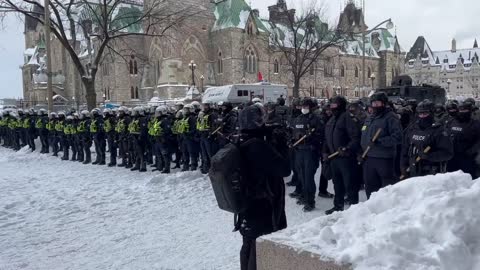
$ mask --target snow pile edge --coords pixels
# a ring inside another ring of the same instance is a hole
[[[480,216],[477,211],[480,207],[480,181],[472,181],[470,175],[459,172],[441,175],[413,178],[386,188],[372,195],[371,200],[352,207],[346,211],[329,216],[323,216],[301,225],[264,237],[264,239],[290,246],[296,249],[309,251],[342,264],[352,264],[356,270],[377,269],[427,270],[434,269],[448,269],[467,270],[480,269]]]

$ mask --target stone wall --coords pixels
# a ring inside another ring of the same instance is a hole
[[[352,270],[352,267],[348,265],[340,265],[319,255],[307,251],[297,250],[286,245],[260,239],[261,240],[257,240],[257,270],[291,270],[295,269],[308,270]]]

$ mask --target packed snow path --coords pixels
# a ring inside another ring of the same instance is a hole
[[[121,168],[109,168],[105,166],[86,165],[36,153],[23,149],[16,153],[0,146],[0,269],[193,269],[239,269],[239,254],[241,239],[238,233],[232,233],[234,216],[218,209],[209,180],[198,172],[177,173],[166,176],[150,172],[141,174]],[[320,199],[316,202],[318,210],[305,215],[294,201],[287,197],[287,213],[289,226],[300,224],[322,215],[324,211],[332,206],[332,200]]]

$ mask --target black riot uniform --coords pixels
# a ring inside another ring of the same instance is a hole
[[[297,117],[294,121],[293,127],[293,139],[292,143],[298,143],[294,148],[295,154],[295,167],[296,165],[299,181],[297,187],[297,191],[300,195],[299,199],[299,203],[304,205],[304,211],[307,212],[312,211],[315,207],[316,184],[315,183],[314,177],[320,163],[320,158],[324,134],[324,127],[319,117],[312,112],[316,104],[310,99],[305,99],[302,104],[302,114]]]
[[[381,188],[396,183],[395,170],[395,163],[397,147],[402,141],[402,129],[399,118],[390,109],[385,108],[388,102],[388,98],[386,94],[382,92],[377,92],[371,98],[371,106],[373,113],[366,120],[361,130],[361,142],[362,150],[365,154],[365,160],[360,160],[363,164],[363,179],[365,183],[365,188],[368,199],[372,193],[377,191]],[[376,133],[379,132],[378,139],[373,142]]]
[[[434,116],[434,105],[430,100],[425,100],[418,105],[417,110],[417,121],[405,131],[404,141],[402,145],[402,155],[401,164],[403,175],[413,177],[446,172],[446,167],[447,163],[453,156],[453,145],[443,124],[435,121]]]
[[[323,148],[323,161],[330,161],[330,167],[333,179],[335,193],[334,202],[334,207],[325,213],[330,214],[336,211],[343,211],[344,205],[344,198],[347,193],[350,204],[357,204],[359,200],[359,188],[360,182],[356,175],[357,159],[357,153],[360,148],[360,130],[359,121],[350,114],[347,110],[347,102],[345,98],[340,96],[335,96],[330,105],[333,115],[329,120],[325,126],[325,142]]]
[[[466,102],[459,106],[458,112],[452,120],[447,123],[447,130],[454,144],[454,157],[448,162],[447,171],[451,172],[459,170],[471,174],[473,179],[477,179],[479,177],[478,172],[478,164],[475,162],[480,150],[480,121],[473,119],[472,115],[473,113],[473,104]]]
[[[219,144],[219,148],[224,146],[229,142],[229,138],[237,132],[237,121],[238,117],[237,112],[233,110],[233,106],[230,102],[225,102],[221,104],[222,109],[222,113],[220,115],[217,119],[217,125],[216,129],[220,128],[220,133],[217,132],[215,135]]]

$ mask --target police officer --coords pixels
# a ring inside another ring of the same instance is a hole
[[[139,106],[133,109],[133,118],[128,127],[128,130],[130,134],[130,139],[131,145],[135,159],[135,163],[133,168],[131,168],[131,171],[135,171],[146,172],[146,141],[148,138],[148,125],[144,109]]]
[[[49,115],[48,120],[48,124],[47,122],[46,127],[48,131],[48,139],[47,139],[49,147],[50,146],[52,146],[52,152],[54,151],[55,133],[55,128],[57,119],[57,115],[55,112],[51,112]],[[49,153],[49,149],[48,147],[46,153]]]
[[[217,114],[213,110],[210,103],[204,103],[203,106],[202,115],[197,117],[197,128],[200,138],[200,145],[202,161],[201,172],[204,174],[206,174],[210,168],[210,159],[215,155],[218,150],[218,145],[215,140],[216,136],[211,136],[212,131],[213,133],[212,127],[214,127],[217,118]]]
[[[160,153],[163,164],[163,169],[160,173],[166,174],[170,173],[171,160],[172,154],[176,151],[173,147],[174,135],[172,132],[172,128],[173,122],[171,117],[168,113],[168,109],[164,106],[161,106],[156,109],[156,117],[158,117],[158,121],[155,127],[155,134],[159,134],[158,138],[159,142],[157,151]],[[160,169],[160,165],[158,168]]]
[[[392,185],[396,182],[395,171],[395,162],[397,146],[402,143],[402,128],[398,117],[389,109],[387,109],[388,97],[384,92],[378,92],[372,95],[371,101],[372,114],[366,120],[362,128],[361,143],[362,149],[365,159],[358,160],[363,163],[363,179],[365,184],[365,188],[368,199],[371,194],[388,185]],[[374,139],[378,133],[377,140]]]
[[[477,179],[480,175],[477,175],[478,170],[478,166],[476,162],[476,159],[480,150],[480,121],[472,118],[474,104],[469,102],[465,102],[459,105],[458,111],[453,119],[447,123],[447,129],[453,141],[454,147],[454,157],[448,162],[447,171],[452,172],[460,170],[471,175],[473,179]]]
[[[53,146],[54,147],[53,152],[53,156],[58,156],[58,152],[62,150],[63,150],[64,139],[64,131],[65,113],[62,111],[58,113],[58,119],[55,124],[55,140]]]
[[[368,116],[363,107],[363,105],[361,101],[359,100],[355,100],[349,104],[348,109],[349,113],[357,120],[359,125],[362,126]]]
[[[347,100],[341,96],[337,96],[332,99],[330,105],[333,115],[326,124],[325,129],[325,143],[323,147],[323,161],[330,161],[330,167],[335,190],[334,207],[326,212],[327,215],[337,211],[343,211],[344,207],[344,198],[347,193],[350,204],[357,204],[359,201],[359,183],[356,178],[357,154],[360,148],[360,130],[359,121],[347,111]]]
[[[69,115],[68,117],[67,115],[64,125],[63,137],[64,135],[62,147],[63,145],[63,155],[62,160],[67,161],[65,160],[69,160],[69,149],[72,145],[72,149],[75,154],[75,148],[73,146],[73,136],[76,132],[76,129],[73,124],[73,116]],[[73,156],[76,154],[71,155]]]
[[[229,102],[222,102],[218,105],[220,105],[222,109],[222,113],[217,120],[218,124],[217,125],[217,130],[220,126],[220,131],[213,135],[216,136],[217,140],[219,144],[219,148],[221,148],[227,144],[230,139],[229,138],[234,135],[237,131],[237,121],[238,117],[237,112],[233,110],[233,105]]]
[[[35,128],[36,116],[36,112],[34,109],[30,109],[29,111],[28,109],[28,113],[24,119],[23,127],[24,129],[24,135],[26,142],[33,153],[36,149],[35,140],[37,137],[37,133]]]
[[[284,97],[282,96],[281,96],[277,99],[277,103],[275,107],[275,113],[276,117],[280,120],[280,124],[283,126],[286,126],[289,116],[289,111],[290,111],[288,106],[286,106],[286,101]]]
[[[92,138],[90,132],[90,125],[91,121],[90,116],[90,112],[86,110],[83,110],[80,114],[80,121],[77,130],[80,141],[80,145],[83,151],[79,151],[80,155],[79,162],[83,162],[83,164],[87,164],[91,163],[91,151],[90,149],[92,145]]]
[[[154,118],[152,116],[148,124],[148,129],[149,139],[151,140],[153,149],[152,153],[155,157],[154,167],[156,167],[151,171],[162,171],[164,167],[164,163],[163,158],[161,152],[161,146],[163,138],[163,131],[160,125],[160,120],[162,113],[160,107],[156,107]]]
[[[106,156],[105,151],[106,153],[106,147],[104,125],[102,116],[99,109],[96,108],[91,111],[91,116],[92,118],[90,124],[90,132],[93,138],[96,154],[96,160],[91,164],[96,165],[105,165]]]
[[[180,133],[183,123],[183,103],[182,105],[182,110],[180,110],[176,111],[175,115],[175,119],[173,121],[172,132],[173,136],[172,143],[172,148],[174,149],[175,157],[175,167],[172,169],[177,169],[181,168],[181,164],[183,159],[183,147],[182,134]]]
[[[38,116],[35,122],[35,127],[40,138],[41,145],[41,149],[40,153],[44,154],[49,152],[48,139],[48,128],[47,130],[48,118],[47,113],[45,109],[40,109],[38,113]]]
[[[117,123],[115,129],[117,141],[119,148],[119,155],[122,161],[117,167],[121,167],[132,168],[132,158],[129,153],[129,136],[128,127],[131,121],[130,117],[127,113],[128,109],[124,107],[120,107],[118,110],[118,118]]]
[[[18,119],[17,120],[16,129],[18,134],[19,142],[19,147],[22,148],[27,145],[26,133],[26,129],[24,126],[29,123],[28,119],[26,118],[29,116],[29,112],[24,112],[23,109],[18,109],[20,110],[17,110]]]
[[[434,104],[428,100],[423,100],[417,107],[417,121],[405,131],[404,141],[402,145],[402,157],[401,164],[403,175],[406,177],[422,176],[426,175],[446,172],[446,164],[453,156],[453,145],[449,136],[445,129],[444,125],[440,122],[435,122],[434,113]]]
[[[315,209],[315,204],[316,186],[314,178],[316,172],[319,166],[320,157],[321,153],[324,134],[324,127],[319,117],[313,113],[315,106],[315,104],[312,99],[306,98],[302,103],[302,114],[295,119],[293,125],[293,145],[295,145],[295,165],[297,168],[299,182],[297,185],[297,191],[295,195],[299,198],[298,202],[300,205],[304,205],[303,211],[309,212]]]
[[[114,115],[113,111],[109,109],[105,109],[103,112],[104,116],[104,130],[107,138],[108,148],[108,149],[110,153],[110,162],[108,163],[108,167],[113,167],[117,165],[117,150],[116,137],[117,135],[115,131],[116,125],[115,115]]]
[[[183,153],[184,161],[182,171],[186,171],[190,170],[193,171],[197,170],[198,166],[198,161],[200,149],[199,139],[198,135],[198,131],[196,127],[196,115],[194,111],[194,107],[191,105],[185,105],[183,109],[183,116],[181,132],[184,151]]]

